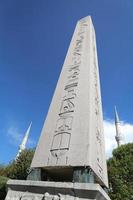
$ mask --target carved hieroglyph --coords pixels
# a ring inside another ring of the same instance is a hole
[[[78,21],[64,64],[56,88],[48,113],[34,157],[32,163],[31,167],[55,167],[61,166],[65,167],[69,166],[90,166],[91,168],[103,183],[104,185],[108,185],[104,143],[103,130],[102,110],[100,88],[97,55],[95,33],[92,22],[89,16]]]

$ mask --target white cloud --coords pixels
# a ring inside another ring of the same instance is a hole
[[[20,134],[20,130],[16,127],[13,126],[9,127],[7,131],[7,135],[9,139],[9,142],[14,145],[16,146],[17,145],[22,141],[22,134]]]
[[[115,139],[115,135],[116,133],[114,121],[110,120],[104,120],[104,129],[105,141],[105,145],[106,153],[107,157],[110,157],[112,154],[112,150],[117,147]],[[121,122],[121,132],[123,136],[123,143],[126,143],[133,142],[133,124],[125,123],[126,122]]]
[[[20,131],[18,127],[14,126],[12,126],[8,128],[7,133],[8,138],[10,143],[15,146],[19,146],[21,143],[25,134],[25,132]],[[30,147],[35,145],[35,141],[29,137],[28,139],[27,146]]]

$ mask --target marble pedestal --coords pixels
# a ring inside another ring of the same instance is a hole
[[[54,200],[76,200],[81,199],[94,200],[110,200],[110,199],[107,194],[101,187],[99,184],[87,183],[82,183],[62,182],[56,182],[36,181],[31,181],[13,180],[9,180],[7,184],[8,188],[8,192],[5,200]]]

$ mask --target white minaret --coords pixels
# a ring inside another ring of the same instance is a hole
[[[20,144],[18,153],[16,157],[16,160],[20,154],[23,150],[25,150],[28,139],[31,127],[32,123],[33,122],[31,122],[26,132],[21,144]]]
[[[120,122],[116,108],[115,106],[115,122],[116,132],[116,136],[115,137],[118,147],[122,144],[122,139],[121,126]]]

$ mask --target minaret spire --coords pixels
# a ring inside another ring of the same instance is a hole
[[[23,150],[25,150],[28,139],[30,131],[32,124],[32,122],[31,122],[25,134],[21,144],[20,144],[18,153],[16,157],[16,160],[20,154]]]
[[[116,132],[116,136],[115,137],[118,147],[122,144],[122,139],[121,130],[119,117],[117,112],[116,105],[115,107],[115,122]]]

